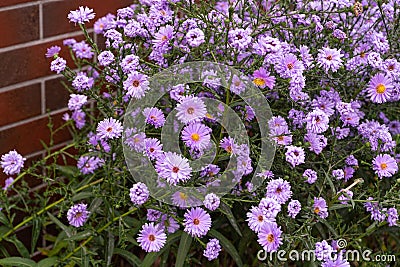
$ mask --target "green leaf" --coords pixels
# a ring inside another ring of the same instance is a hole
[[[133,266],[139,266],[141,265],[141,261],[140,260],[137,256],[130,252],[119,248],[114,248],[114,254],[120,255],[121,256],[126,260]]]
[[[5,240],[14,244],[21,256],[25,258],[30,258],[30,254],[28,250],[25,246],[20,240],[15,237],[17,236],[13,236],[11,237],[5,239]]]
[[[178,231],[168,236],[167,241],[163,248],[158,252],[151,252],[146,255],[141,265],[143,267],[148,267],[153,265],[153,264],[161,254],[165,251],[167,247],[171,246],[172,244],[178,240],[182,233],[182,231]]]
[[[51,213],[47,212],[47,213],[51,220],[63,230],[69,238],[72,237],[72,233],[69,228],[60,221],[54,216]]]
[[[224,248],[232,257],[236,263],[239,267],[243,266],[243,264],[239,255],[234,245],[225,237],[217,231],[213,229],[212,228],[209,232],[210,235],[218,239]]]
[[[92,197],[93,196],[93,192],[91,191],[87,192],[81,192],[76,194],[72,197],[72,201],[75,202],[76,202],[82,199],[88,199]]]
[[[77,241],[85,239],[93,235],[93,232],[90,230],[84,230],[84,231],[77,233],[77,234],[70,237],[65,240],[69,241]]]
[[[41,260],[41,261],[38,262],[37,266],[42,267],[49,267],[56,266],[58,262],[58,257],[53,256],[53,257],[46,258]]]
[[[108,231],[108,241],[106,257],[107,266],[111,266],[111,262],[114,249],[115,241],[114,235],[113,235],[111,231]]]
[[[32,235],[31,242],[31,253],[33,254],[34,250],[35,252],[37,242],[39,238],[40,233],[42,224],[40,219],[38,218],[34,218],[33,221]]]
[[[219,209],[220,210],[224,213],[235,230],[239,235],[241,237],[243,236],[238,225],[234,216],[231,210],[225,203],[221,202]]]
[[[61,173],[62,174],[68,178],[73,178],[79,171],[77,167],[75,166],[68,166],[56,165],[56,169],[60,171]]]
[[[8,219],[4,213],[0,212],[0,222],[5,225],[11,227],[12,227],[12,226]]]
[[[0,259],[0,265],[3,266],[19,266],[17,267],[23,266],[34,267],[38,267],[38,265],[33,260],[25,258],[17,257],[10,257],[8,258]]]
[[[192,240],[192,237],[190,236],[185,232],[183,232],[181,236],[181,237],[177,254],[176,262],[175,266],[177,267],[181,267],[183,266],[187,255],[189,251]]]

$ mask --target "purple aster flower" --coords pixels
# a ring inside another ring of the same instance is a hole
[[[244,83],[241,79],[241,78],[234,74],[232,78],[232,81],[229,87],[230,91],[234,93],[235,94],[240,95],[246,88],[245,84]]]
[[[266,190],[267,188],[266,196],[276,200],[279,204],[283,204],[288,200],[289,200],[292,194],[290,183],[280,178],[277,179],[271,180],[268,184]]]
[[[58,74],[65,70],[66,66],[66,59],[65,61],[62,57],[58,57],[52,61],[50,66],[50,70],[56,72]]]
[[[72,115],[72,118],[75,122],[76,128],[81,129],[85,126],[85,120],[86,114],[81,110],[75,110]]]
[[[49,48],[47,48],[47,51],[45,55],[48,59],[49,58],[59,55],[58,54],[61,50],[62,49],[58,46],[52,46]]]
[[[92,77],[88,77],[84,72],[78,72],[76,76],[72,82],[72,86],[78,91],[88,90],[91,89],[94,83],[94,79]]]
[[[314,133],[308,133],[304,136],[304,140],[310,144],[310,148],[309,146],[310,151],[312,151],[317,154],[320,154],[322,151],[327,145],[327,139],[325,136],[316,134]]]
[[[374,158],[372,162],[373,164],[373,169],[378,176],[379,178],[386,177],[392,177],[398,170],[398,165],[395,159],[391,156],[387,154],[380,154]]]
[[[99,138],[98,136],[91,132],[88,135],[89,139],[88,143],[93,146],[96,150],[101,151],[102,148],[105,152],[110,152],[111,148],[109,144],[104,140]]]
[[[328,211],[326,201],[322,197],[316,198],[318,197],[314,197],[314,202],[313,207],[314,213],[315,213],[319,216],[324,219],[324,218],[328,217]]]
[[[64,40],[63,41],[63,45],[65,46],[72,47],[77,41],[73,38],[69,38]]]
[[[201,123],[194,123],[187,125],[182,131],[182,139],[186,145],[187,146],[193,149],[196,149],[202,151],[207,148],[210,144],[210,133],[213,131],[208,127]]]
[[[137,240],[144,251],[149,252],[158,252],[165,245],[167,237],[162,228],[152,222],[150,223],[145,223],[142,227],[139,234],[138,233],[138,238]]]
[[[143,204],[148,200],[149,196],[149,191],[147,187],[144,183],[140,182],[133,184],[132,188],[130,188],[130,192],[129,195],[131,200],[135,205],[139,206]]]
[[[167,26],[161,27],[159,31],[154,35],[153,43],[156,49],[164,48],[168,46],[170,40],[173,38],[174,34],[174,29],[172,26],[168,25]]]
[[[283,242],[281,237],[282,233],[282,232],[279,226],[274,222],[266,222],[261,228],[259,232],[258,233],[258,242],[263,248],[266,252],[272,252],[277,251],[279,247]]]
[[[203,167],[200,173],[200,176],[203,177],[212,177],[216,176],[219,172],[220,171],[220,167],[216,165],[212,164],[210,164],[205,167]]]
[[[70,94],[70,98],[68,104],[68,108],[72,111],[81,109],[82,106],[87,103],[87,96],[83,95],[75,94]]]
[[[200,98],[191,96],[186,96],[184,97],[183,97],[180,103],[178,103],[176,108],[177,110],[177,117],[182,123],[186,124],[190,122],[192,122],[199,121],[205,117],[207,112],[205,103]]]
[[[207,209],[211,210],[212,211],[216,210],[219,207],[220,203],[220,199],[217,195],[213,193],[210,193],[206,195],[204,200],[203,203]]]
[[[252,37],[250,36],[251,30],[250,28],[245,29],[233,29],[228,32],[228,39],[231,46],[239,50],[243,50],[247,48],[250,44],[252,40]]]
[[[339,195],[338,200],[341,200],[341,204],[348,204],[348,202],[353,196],[353,192],[351,190],[347,189],[348,190],[342,189],[337,193],[341,195],[340,196]]]
[[[174,152],[165,152],[163,156],[161,156],[157,159],[156,166],[159,176],[167,180],[170,185],[175,185],[182,181],[186,181],[191,178],[191,173],[192,169],[189,164],[188,160],[180,155]]]
[[[393,86],[389,77],[387,77],[380,73],[379,73],[374,76],[370,79],[369,85],[367,89],[368,93],[368,95],[371,99],[372,102],[377,103],[382,103],[386,102],[391,98]]]
[[[145,93],[149,88],[149,84],[147,75],[142,74],[135,71],[129,74],[128,73],[128,77],[123,83],[124,89],[127,91],[126,94],[127,95],[134,98],[138,99],[142,98],[145,94]]]
[[[159,220],[159,219],[162,215],[163,213],[160,211],[152,209],[148,209],[147,212],[147,220],[151,222],[155,222],[155,221]]]
[[[355,155],[349,155],[346,159],[345,161],[347,165],[352,166],[358,166],[358,160],[353,156]]]
[[[258,233],[263,225],[267,222],[271,222],[275,221],[275,217],[271,217],[269,218],[265,216],[264,212],[261,208],[253,206],[250,210],[250,212],[247,212],[247,217],[246,222],[247,220],[250,229],[257,233]]]
[[[93,27],[96,34],[102,34],[107,30],[113,27],[113,26],[115,22],[115,15],[109,13],[105,16],[100,18],[94,23]]]
[[[159,128],[163,126],[165,122],[165,117],[163,113],[160,109],[153,107],[151,108],[146,108],[143,110],[143,114],[146,118],[146,123],[152,125],[156,128]]]
[[[171,198],[172,198],[173,204],[181,208],[189,206],[191,203],[192,202],[190,197],[188,195],[183,192],[180,192],[178,191],[174,193]]]
[[[185,227],[184,231],[194,237],[201,237],[207,234],[211,227],[211,218],[210,216],[206,211],[199,207],[196,207],[186,211],[184,215],[184,219],[183,223]]]
[[[328,243],[326,240],[322,240],[324,241],[318,242],[315,245],[315,255],[316,257],[319,261],[326,260],[330,259],[333,251],[334,251],[332,247]]]
[[[167,216],[167,214],[163,214],[161,218],[161,224],[164,225],[167,232],[172,234],[173,233],[177,231],[180,227],[180,226],[176,220],[172,217],[171,216]]]
[[[253,73],[253,83],[257,86],[261,88],[269,87],[267,88],[272,89],[273,89],[276,80],[274,76],[270,75],[270,74],[265,68],[261,67]]]
[[[215,238],[213,238],[206,244],[206,248],[203,253],[204,256],[207,257],[208,260],[211,261],[217,258],[221,249],[221,247],[219,243],[219,240]]]
[[[135,55],[127,55],[121,62],[120,64],[123,71],[127,74],[133,72],[137,70],[139,65],[139,57]]]
[[[21,173],[20,172],[21,168],[23,168],[24,162],[26,159],[16,152],[16,150],[13,150],[8,152],[8,153],[1,156],[1,161],[0,163],[4,173],[8,175],[12,175]]]
[[[318,177],[317,176],[317,172],[313,171],[315,170],[310,169],[306,169],[303,174],[303,177],[307,178],[307,183],[312,184],[316,182],[314,181],[316,181]]]
[[[97,127],[97,135],[98,135],[100,139],[112,139],[121,137],[121,136],[123,129],[121,122],[113,118],[106,118],[108,119],[104,119],[100,122],[99,123]]]
[[[125,144],[129,146],[132,150],[133,149],[138,152],[143,152],[143,151],[145,148],[145,141],[146,137],[145,133],[141,132],[137,133],[134,129],[128,128],[125,133],[126,138],[125,140]]]
[[[322,133],[326,131],[329,127],[329,118],[327,114],[322,111],[318,109],[315,109],[307,115],[305,120],[307,123],[306,127],[308,131],[312,132],[313,133]]]
[[[71,23],[72,22],[82,24],[83,24],[86,22],[88,22],[95,17],[95,13],[92,11],[94,10],[87,7],[80,6],[79,9],[78,9],[74,11],[70,11],[70,12],[67,17]]]
[[[295,218],[300,211],[301,209],[301,203],[297,200],[291,200],[288,205],[288,214],[291,218]]]
[[[91,156],[93,157],[86,156],[82,156],[78,159],[77,166],[78,168],[82,174],[87,174],[92,173],[102,165],[104,161],[101,159],[97,157]]]
[[[281,59],[277,65],[275,65],[275,69],[279,74],[282,78],[292,78],[297,75],[303,72],[304,68],[304,66],[301,61],[299,61],[295,55],[290,53],[289,53]]]
[[[236,146],[234,142],[234,139],[230,137],[224,137],[220,142],[220,147],[223,148],[226,152],[230,154],[233,153],[234,149]]]
[[[343,170],[341,169],[337,169],[332,171],[332,176],[334,177],[338,180],[339,180],[343,179],[345,175]]]
[[[397,226],[398,217],[398,213],[396,208],[392,207],[394,208],[389,208],[387,211],[387,216],[388,214],[387,220],[389,224],[389,226]]]
[[[344,177],[346,182],[352,178],[354,174],[355,171],[354,168],[350,167],[351,166],[347,166],[343,169],[344,173]]]
[[[13,183],[14,182],[14,178],[10,177],[6,179],[5,182],[5,186],[4,184],[3,190],[8,190]]]
[[[203,43],[205,42],[204,35],[203,31],[202,30],[198,28],[194,28],[189,30],[186,35],[186,40],[190,46],[194,47],[198,47],[199,46]]]
[[[330,69],[332,72],[336,72],[342,65],[342,59],[341,59],[343,55],[340,52],[340,50],[327,48],[318,49],[319,53],[317,56],[317,65],[321,67],[325,70],[326,74]]]
[[[68,210],[67,214],[67,218],[69,222],[69,224],[75,227],[81,227],[86,222],[88,218],[90,213],[87,209],[87,204],[86,204],[80,203],[82,204],[77,204],[73,206]]]
[[[285,147],[287,148],[286,154],[285,152],[286,160],[288,162],[294,167],[305,162],[305,153],[303,148],[290,145],[290,146]]]
[[[349,267],[351,266],[347,260],[345,259],[340,255],[334,259],[330,258],[332,257],[328,257],[321,265],[321,267]]]
[[[75,42],[77,43],[73,44],[72,49],[75,53],[78,58],[85,59],[91,59],[94,55],[94,53],[91,48],[85,41],[80,41],[82,42]]]
[[[101,66],[107,66],[111,64],[115,59],[114,55],[111,51],[107,51],[109,50],[101,52],[98,56],[98,61]]]
[[[281,210],[281,205],[274,199],[269,197],[265,197],[261,199],[259,204],[258,206],[265,216],[266,218],[270,219],[274,219]]]
[[[145,152],[148,157],[152,160],[159,158],[162,154],[163,153],[162,148],[163,146],[157,138],[146,138],[144,142],[145,142]]]

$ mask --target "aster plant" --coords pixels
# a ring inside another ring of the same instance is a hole
[[[84,32],[85,40],[65,39],[63,48],[54,45],[46,51],[50,70],[65,77],[64,85],[70,94],[67,111],[63,117],[65,124],[56,129],[49,123],[51,139],[59,131],[68,128],[74,140],[63,148],[46,147],[46,156],[28,165],[25,158],[15,149],[1,156],[0,167],[7,177],[0,196],[0,265],[49,266],[257,266],[352,266],[386,266],[394,261],[368,263],[346,258],[346,250],[371,250],[370,258],[382,254],[400,256],[398,219],[400,179],[399,175],[400,109],[400,4],[399,0],[379,1],[276,1],[254,0],[210,1],[175,0],[141,0],[100,18],[91,7],[78,7],[65,18]],[[283,262],[274,253],[284,250],[287,254],[291,251],[312,251],[316,260],[293,259]],[[85,23],[94,22],[93,31],[104,43],[95,43]],[[30,175],[43,183],[40,189],[34,188],[25,180]],[[25,228],[33,234],[28,245],[19,240]],[[249,92],[257,92],[263,100],[253,105],[246,101],[255,97]],[[175,70],[186,70],[191,62],[200,67],[191,73],[181,73]],[[149,106],[149,96],[156,93],[162,96]],[[71,60],[60,57],[61,50],[70,51]],[[267,157],[262,150],[266,141],[271,145]],[[202,79],[186,82],[196,71]],[[265,260],[258,257],[260,249],[266,252]],[[217,70],[235,70],[221,76]],[[222,192],[229,182],[234,184],[229,190]],[[159,76],[171,68],[176,71]],[[231,119],[224,120],[230,111]],[[267,112],[259,112],[261,105]]]

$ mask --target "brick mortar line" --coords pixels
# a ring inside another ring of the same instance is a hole
[[[24,87],[44,82],[58,78],[62,78],[65,77],[61,74],[52,74],[54,75],[49,75],[33,79],[27,81],[21,82],[14,84],[10,85],[0,88],[0,94],[3,93],[14,90]],[[76,68],[71,70],[73,70],[75,72],[86,70],[89,68],[85,66],[86,67],[81,68],[80,70]]]
[[[41,115],[30,118],[23,120],[18,121],[4,126],[0,127],[0,132],[6,130],[23,125],[40,119],[47,118],[48,116],[52,116],[61,113],[66,112],[69,110],[66,106],[65,108],[60,109]]]
[[[60,2],[64,0],[38,0],[40,1],[35,1],[24,3],[17,4],[9,6],[1,7],[0,8],[0,12],[5,11],[7,11],[20,8],[28,7],[36,5],[43,3]]]
[[[28,42],[14,45],[6,47],[0,48],[0,53],[7,52],[23,48],[25,48],[36,45],[41,44],[48,42],[56,41],[62,39],[83,35],[82,31],[73,31],[75,32],[71,32],[54,36],[48,37],[41,39]],[[93,33],[93,29],[92,28],[88,29],[88,33]]]
[[[46,102],[45,91],[46,93],[45,88],[45,81],[42,80],[40,84],[41,96],[41,114],[45,114],[46,112]]]
[[[39,3],[39,39],[42,40],[43,40],[44,36],[44,32],[43,17],[43,4],[41,3]]]
[[[41,149],[43,150],[37,151],[23,156],[28,159],[31,158],[38,156],[42,154],[45,154],[47,151],[45,149]],[[57,144],[50,148],[53,149],[58,149],[63,147],[71,143],[72,141],[73,140],[68,140],[70,141],[67,141]]]

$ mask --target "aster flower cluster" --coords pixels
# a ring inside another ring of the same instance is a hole
[[[79,250],[97,253],[94,265],[112,265],[111,260],[121,257],[140,266],[142,259],[151,266],[155,253],[145,257],[142,252],[157,252],[166,265],[173,265],[165,254],[178,255],[176,260],[182,260],[181,253],[187,251],[184,262],[205,265],[209,261],[233,256],[228,265],[254,265],[254,248],[271,253],[295,244],[297,249],[307,249],[315,243],[315,254],[322,266],[349,266],[337,244],[330,239],[339,233],[355,247],[372,245],[376,251],[383,232],[390,228],[394,244],[400,238],[395,230],[398,226],[399,152],[400,121],[398,117],[400,94],[400,70],[398,37],[400,2],[395,0],[387,1],[220,1],[141,0],[100,18],[91,7],[79,7],[66,15],[67,20],[84,31],[85,40],[65,39],[64,47],[52,46],[45,53],[52,71],[65,77],[69,93],[68,110],[62,117],[73,136],[73,143],[56,152],[46,146],[46,154],[40,162],[43,166],[40,172],[22,171],[26,159],[14,150],[1,157],[1,167],[7,178],[2,185],[1,204],[16,200],[18,205],[8,205],[0,218],[8,236],[14,231],[11,210],[27,205],[22,194],[32,190],[19,190],[20,182],[28,173],[43,179],[48,186],[38,198],[48,205],[32,212],[24,222],[55,224],[65,232],[57,241],[68,235],[68,245],[50,253],[61,253],[60,260],[83,255]],[[212,68],[200,68],[183,74],[175,72],[163,77],[156,75],[170,67],[206,61],[216,63],[221,70],[230,65],[236,72],[222,75]],[[59,213],[64,219],[41,217],[50,213],[54,196],[60,196]],[[267,140],[271,153],[267,155],[261,153]],[[190,247],[184,249],[174,243],[179,240]],[[70,52],[73,63],[61,57]],[[269,112],[259,112],[260,105]],[[198,80],[186,83],[188,77]],[[82,239],[95,232],[92,238]],[[59,166],[60,162],[73,166]],[[58,130],[52,129],[52,137]]]

